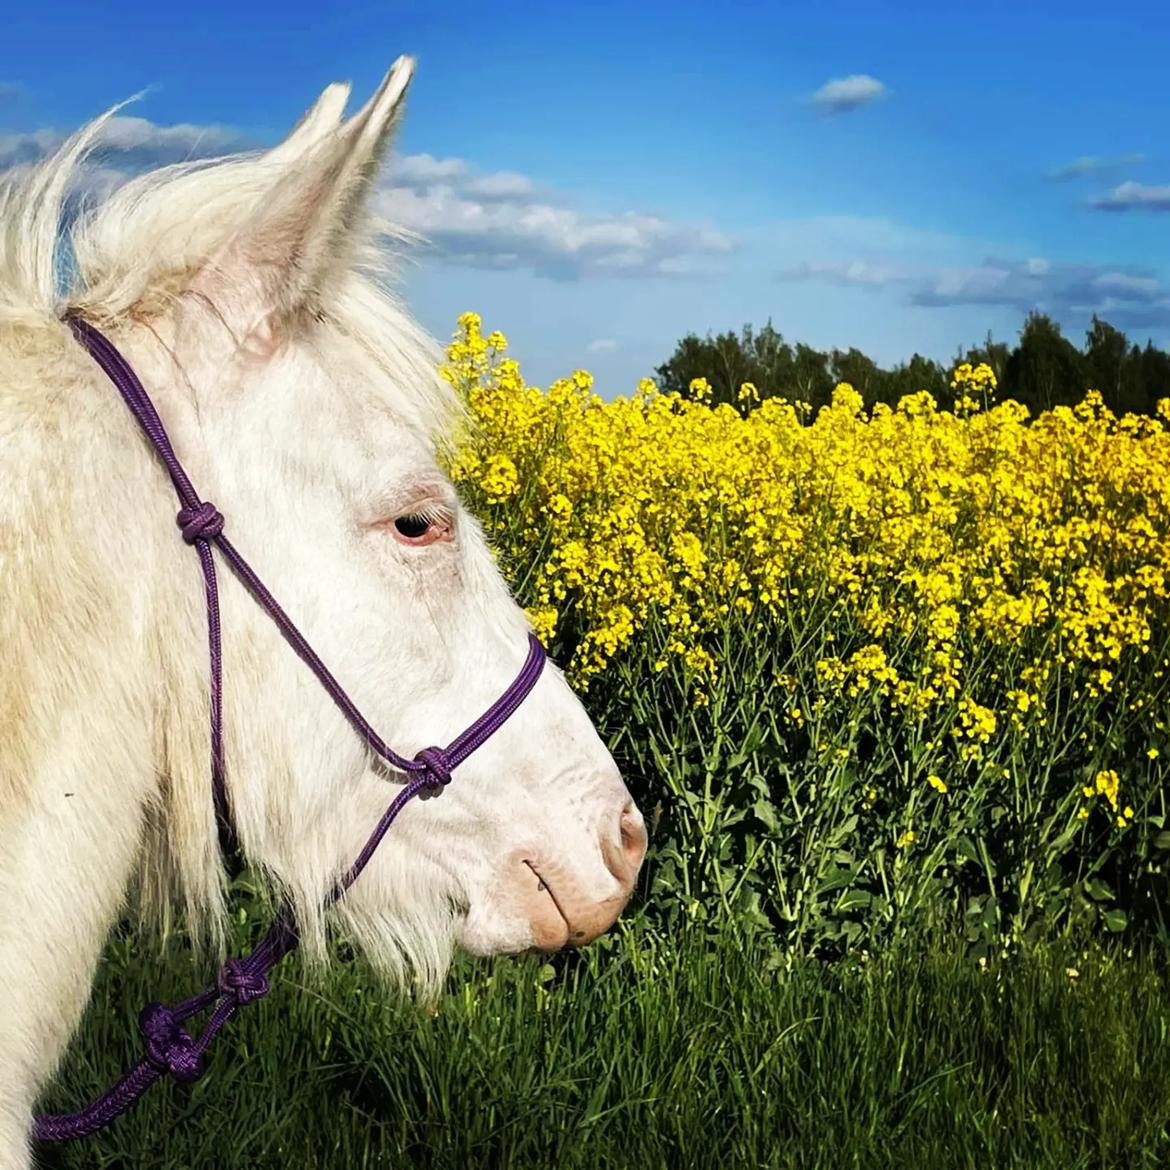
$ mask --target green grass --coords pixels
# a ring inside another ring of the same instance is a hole
[[[809,960],[771,969],[762,952],[731,934],[667,938],[634,920],[590,950],[543,965],[537,958],[458,963],[436,1016],[428,1016],[379,991],[359,963],[342,963],[324,986],[308,986],[294,961],[281,970],[273,994],[233,1022],[218,1042],[208,1076],[192,1089],[166,1084],[100,1138],[40,1150],[45,1167],[213,1167],[605,1167],[998,1168],[1163,1167],[1170,1161],[1170,978],[1163,955],[1122,953],[1117,944],[1045,944],[982,968],[965,959],[957,936],[829,967]],[[165,961],[137,955],[132,935],[112,942],[71,1063],[45,1104],[74,1105],[112,1077],[134,1052],[134,1016],[145,999],[187,993],[194,981],[188,958],[175,946]]]

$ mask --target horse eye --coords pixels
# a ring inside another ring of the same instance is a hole
[[[409,539],[418,539],[426,535],[431,526],[431,521],[428,517],[421,515],[405,515],[394,519],[394,525],[399,534]]]

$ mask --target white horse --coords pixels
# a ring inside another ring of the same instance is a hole
[[[60,320],[68,308],[98,326],[124,354],[150,393],[199,492],[222,509],[227,531],[385,741],[406,754],[458,734],[507,687],[525,656],[528,625],[494,566],[483,537],[436,463],[435,435],[452,435],[459,410],[436,372],[437,350],[376,280],[386,232],[366,207],[413,68],[401,58],[360,113],[343,120],[348,86],[330,85],[285,141],[268,152],[164,169],[132,180],[79,216],[71,230],[72,274],[64,296],[58,243],[63,204],[108,115],[78,132],[50,160],[0,185],[0,1167],[28,1165],[31,1110],[83,1011],[105,936],[129,899],[163,917],[176,902],[212,952],[223,948],[224,888],[209,775],[207,617],[198,559],[175,528],[176,498],[162,466],[106,376]],[[306,952],[323,961],[325,920],[333,915],[386,975],[434,991],[457,945],[483,955],[588,942],[612,923],[629,897],[646,845],[642,818],[580,703],[550,665],[515,716],[458,770],[438,798],[410,803],[354,888],[326,915],[321,901],[366,839],[402,779],[375,759],[234,575],[221,571],[227,768],[231,804],[244,853],[294,907]]]

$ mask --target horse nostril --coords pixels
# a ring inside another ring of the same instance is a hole
[[[632,882],[644,858],[647,846],[647,834],[643,818],[633,800],[628,800],[621,813],[619,824],[622,857],[620,867],[623,872],[619,872],[612,865],[610,868],[620,880]]]

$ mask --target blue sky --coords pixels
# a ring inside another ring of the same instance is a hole
[[[328,81],[351,80],[358,104],[401,51],[420,58],[405,125],[379,198],[383,209],[431,238],[404,271],[404,291],[422,322],[442,339],[466,307],[509,335],[530,379],[542,383],[582,365],[595,371],[603,393],[624,392],[669,355],[679,335],[772,321],[787,337],[824,347],[856,345],[887,363],[921,352],[944,360],[988,332],[1012,340],[1030,306],[1052,312],[1078,342],[1094,310],[1143,341],[1170,344],[1170,280],[1163,250],[1170,224],[1170,152],[1166,148],[1165,46],[1170,36],[1170,9],[1155,4],[845,1],[834,3],[518,3],[276,4],[60,3],[7,15],[0,51],[0,166],[33,158],[60,134],[148,86],[119,132],[121,168],[277,141]]]

